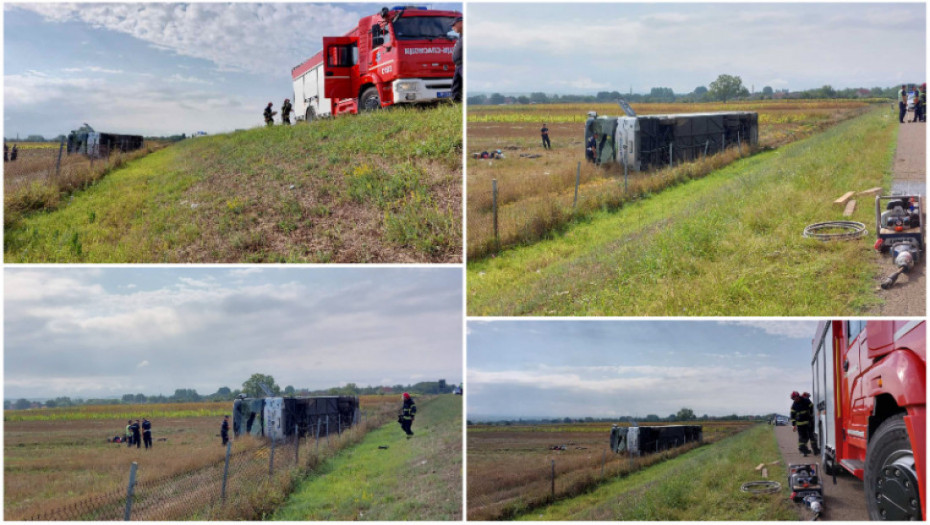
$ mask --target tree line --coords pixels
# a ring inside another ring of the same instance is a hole
[[[669,87],[653,87],[648,94],[640,94],[636,93],[622,94],[618,91],[602,91],[594,95],[558,94],[551,95],[541,92],[533,92],[528,95],[506,96],[500,93],[480,94],[468,97],[468,105],[537,104],[568,103],[610,103],[622,99],[632,103],[669,103],[724,102],[736,100],[803,99],[817,99],[896,98],[900,86],[863,88],[847,88],[838,90],[829,85],[801,91],[777,90],[769,86],[764,86],[760,92],[750,91],[743,83],[741,77],[727,74],[722,74],[707,86],[699,86],[689,93],[676,93]]]
[[[702,421],[732,421],[736,420],[759,421],[769,421],[776,414],[754,415],[739,415],[735,413],[722,416],[712,416],[705,414],[698,417],[691,408],[682,408],[677,413],[662,417],[656,414],[649,414],[645,417],[639,416],[586,417],[521,418],[515,419],[504,419],[484,421],[476,421],[468,420],[466,424],[471,425],[478,424],[496,426],[529,425],[560,424],[632,422],[642,423],[677,422]]]
[[[195,389],[176,389],[173,395],[124,394],[119,398],[90,398],[86,399],[63,396],[41,402],[21,398],[16,400],[4,399],[4,410],[21,410],[35,408],[56,408],[97,405],[142,404],[204,402],[230,402],[243,393],[248,397],[266,397],[265,388],[273,396],[295,397],[329,395],[387,395],[408,392],[414,394],[450,394],[456,387],[447,383],[445,379],[407,384],[386,385],[360,387],[354,383],[349,383],[344,386],[313,390],[304,388],[295,388],[292,384],[281,388],[271,375],[255,373],[242,384],[242,388],[234,389],[224,386],[212,394],[202,395]]]

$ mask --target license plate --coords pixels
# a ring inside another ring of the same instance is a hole
[[[447,98],[451,96],[451,92],[437,92],[437,97],[440,98]]]

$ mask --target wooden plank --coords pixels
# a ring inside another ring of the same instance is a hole
[[[881,187],[874,187],[869,189],[858,192],[858,195],[862,196],[865,195],[876,195],[880,193],[881,193],[882,189]]]
[[[764,463],[760,463],[755,469],[757,471],[759,471],[763,469],[765,465]]]
[[[851,217],[854,212],[856,208],[856,200],[851,200],[847,202],[843,215],[845,217]]]
[[[834,204],[842,206],[844,206],[846,203],[855,193],[854,191],[849,191],[839,198],[834,201]]]

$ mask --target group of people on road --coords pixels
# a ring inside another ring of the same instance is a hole
[[[144,443],[146,450],[153,447],[151,430],[152,426],[150,421],[144,418],[140,421],[139,419],[133,420],[128,420],[123,438],[116,436],[110,441],[114,443],[126,443],[127,447],[131,447],[134,445],[139,449]]]
[[[918,122],[926,122],[926,83],[922,83],[919,87],[915,87],[913,94],[913,110],[914,114],[911,123]],[[899,95],[899,123],[906,123],[905,119],[908,109],[908,103],[909,93],[906,85],[902,85]]]
[[[4,143],[4,162],[12,162],[17,160],[18,154],[18,145],[14,144],[11,150],[8,144]]]

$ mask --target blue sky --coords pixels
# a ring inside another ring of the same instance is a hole
[[[664,417],[686,407],[701,415],[786,413],[790,404],[789,395],[792,390],[810,390],[811,340],[817,323],[801,321],[581,321],[473,321],[468,321],[467,374],[468,418],[472,419],[530,417],[605,417],[655,414]]]
[[[886,86],[925,80],[926,46],[925,3],[868,4],[746,3],[709,4],[629,3],[572,4],[560,3],[534,4],[472,3],[468,4],[467,53],[467,89],[473,92],[504,92],[591,93],[599,91],[647,92],[653,87],[670,87],[677,93],[687,93],[707,85],[723,73],[740,76],[747,87],[801,90],[831,84],[834,88]]]
[[[452,385],[462,382],[462,272],[454,268],[267,268],[113,268],[101,269],[54,268],[5,270],[4,391],[6,399],[67,396],[84,398],[132,393],[171,394],[178,388],[196,388],[201,395],[215,392],[221,385],[236,389],[255,372],[271,374],[280,386],[321,388],[354,383],[361,385],[402,384],[445,379]]]
[[[321,50],[323,36],[339,36],[350,30],[363,17],[379,11],[383,4],[342,3],[338,4],[282,3],[275,4],[215,3],[175,4],[142,3],[116,4],[5,3],[4,14],[4,137],[40,134],[53,137],[79,127],[85,121],[100,131],[162,135],[200,131],[214,133],[262,125],[261,112],[269,100],[277,107],[287,98],[293,98],[290,69]],[[461,10],[461,3],[433,5],[433,7]]]

